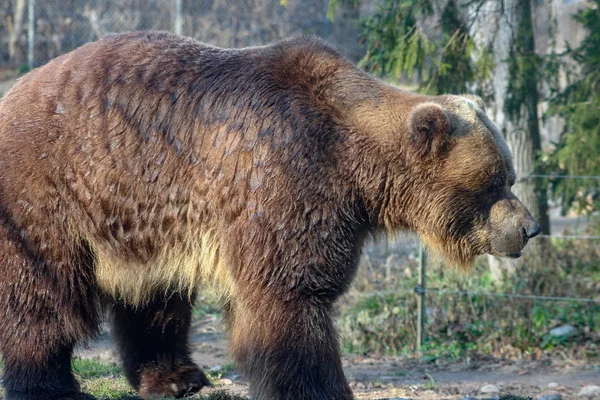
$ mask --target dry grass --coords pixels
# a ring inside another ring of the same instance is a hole
[[[480,295],[460,295],[441,293],[427,293],[426,355],[436,357],[493,356],[503,358],[542,358],[548,356],[588,360],[600,358],[600,303],[557,302],[542,300],[495,297]],[[365,256],[353,290],[341,304],[339,324],[345,350],[354,353],[380,353],[396,355],[415,355],[417,296],[411,292],[417,283],[417,265],[414,255],[397,253],[392,249],[380,257]],[[428,266],[427,287],[452,291],[534,294],[544,296],[576,297],[600,299],[600,247],[592,240],[549,242],[545,243],[546,259],[542,265],[538,259],[524,258],[513,274],[498,282],[493,279],[485,256],[478,259],[473,270],[467,274],[445,268],[441,265]],[[568,339],[552,337],[548,332],[554,327],[567,324],[578,328],[579,334]]]

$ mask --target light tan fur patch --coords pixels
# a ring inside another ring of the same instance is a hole
[[[97,259],[96,274],[98,285],[102,290],[120,300],[132,305],[141,306],[151,299],[154,294],[161,291],[176,291],[191,296],[194,291],[199,288],[213,290],[228,299],[233,293],[233,280],[222,255],[221,247],[218,235],[211,231],[199,235],[199,238],[174,247],[168,246],[162,250],[157,257],[147,263],[132,262],[102,250],[102,246],[95,246]]]

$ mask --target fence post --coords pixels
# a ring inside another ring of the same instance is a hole
[[[182,35],[182,13],[181,15],[182,0],[175,0],[175,12],[174,29],[174,33],[178,35]]]
[[[34,56],[35,34],[35,15],[34,10],[35,4],[35,0],[29,0],[28,3],[28,65],[29,69],[34,69]]]
[[[418,250],[419,270],[418,284],[415,290],[418,296],[417,301],[418,311],[417,334],[417,350],[419,353],[424,342],[425,334],[426,310],[426,267],[427,257],[426,250],[421,242],[419,242]]]

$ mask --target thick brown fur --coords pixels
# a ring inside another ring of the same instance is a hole
[[[135,33],[111,36],[60,57],[25,76],[0,102],[0,307],[6,314],[0,322],[0,349],[5,361],[5,399],[60,399],[81,396],[69,365],[73,345],[96,334],[100,304],[109,303],[127,378],[145,396],[190,394],[209,383],[190,358],[186,340],[194,292],[203,286],[212,286],[225,295],[232,354],[249,379],[256,399],[349,399],[353,396],[343,376],[335,330],[330,316],[334,302],[351,285],[364,236],[380,231],[416,230],[430,245],[451,262],[465,267],[481,253],[517,256],[538,227],[524,206],[509,192],[515,176],[507,146],[485,114],[480,99],[455,96],[430,97],[397,90],[366,75],[317,38],[301,37],[262,47],[229,51],[165,33]]]

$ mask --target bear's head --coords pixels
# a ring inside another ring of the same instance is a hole
[[[378,162],[386,161],[386,170],[377,185],[384,193],[377,208],[379,224],[390,232],[410,228],[416,231],[433,250],[449,262],[464,267],[470,266],[475,256],[486,253],[504,257],[518,258],[528,240],[540,232],[540,226],[524,205],[511,191],[516,179],[512,156],[506,142],[496,126],[487,117],[482,100],[475,96],[423,96],[403,92],[388,97],[388,101],[359,116],[372,137],[376,137],[382,150]]]

